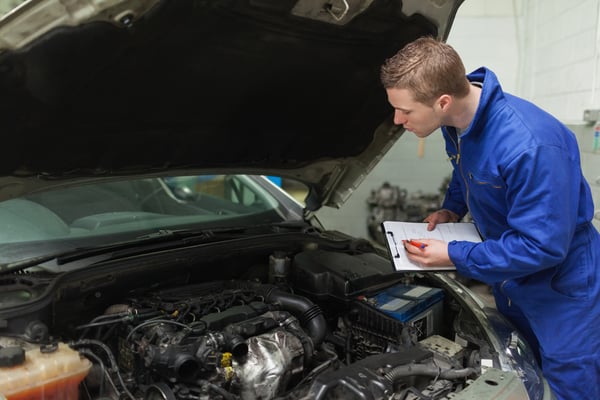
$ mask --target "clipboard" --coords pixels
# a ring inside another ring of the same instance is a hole
[[[409,259],[402,242],[404,240],[424,238],[436,239],[448,242],[455,240],[477,242],[481,242],[482,239],[474,223],[469,222],[447,223],[437,224],[435,229],[432,232],[427,230],[428,223],[393,221],[385,221],[381,224],[390,256],[393,261],[393,265],[396,271],[434,271],[453,270],[457,269],[452,265],[431,267],[425,267]]]

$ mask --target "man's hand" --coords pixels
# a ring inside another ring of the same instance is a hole
[[[421,264],[426,267],[445,266],[453,265],[453,264],[448,255],[448,245],[446,242],[434,239],[415,239],[420,244],[424,244],[424,247],[412,245],[410,241],[403,240],[403,243],[406,250],[408,258],[413,261]]]
[[[428,222],[427,230],[430,231],[434,230],[436,225],[440,223],[454,222],[458,222],[459,216],[453,212],[449,210],[445,209],[441,209],[436,211],[432,213],[424,219],[424,222]]]

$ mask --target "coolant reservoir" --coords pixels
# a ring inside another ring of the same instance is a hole
[[[64,343],[58,343],[57,347],[52,348],[28,345],[12,348],[7,352],[2,352],[2,356],[6,356],[1,360],[0,373],[0,400],[3,396],[8,400],[78,400],[78,385],[88,373],[92,365],[90,361]]]

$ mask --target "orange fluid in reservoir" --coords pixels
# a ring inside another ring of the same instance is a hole
[[[78,352],[70,348],[65,343],[60,343],[58,349],[51,353],[41,353],[37,347],[26,351],[26,360],[24,364],[13,367],[0,367],[0,394],[4,395],[7,400],[78,400],[78,385],[85,377],[91,367],[91,362],[85,358],[81,357]]]
[[[79,384],[87,374],[87,372],[64,379],[57,380],[40,386],[27,389],[11,395],[7,396],[7,400],[78,400],[78,386]]]

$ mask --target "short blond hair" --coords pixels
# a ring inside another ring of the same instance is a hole
[[[430,37],[423,37],[407,44],[394,56],[386,60],[381,69],[381,82],[386,89],[406,89],[411,91],[416,101],[430,105],[443,94],[447,94],[460,98],[465,97],[469,91],[469,83],[466,77],[464,65],[457,52],[449,45]]]

